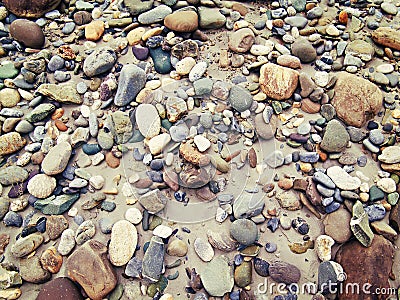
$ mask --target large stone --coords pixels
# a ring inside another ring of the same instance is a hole
[[[149,10],[152,8],[154,1],[155,0],[123,0],[125,7],[127,7],[132,15],[137,15],[141,13]]]
[[[109,246],[109,254],[111,263],[115,266],[122,266],[128,263],[131,258],[135,252],[137,244],[138,238],[136,227],[131,223],[125,220],[120,220],[115,223],[112,228],[111,235],[111,240]]]
[[[333,166],[327,169],[327,175],[330,177],[337,187],[343,190],[355,190],[359,188],[361,184],[361,180],[357,177],[353,177],[346,172],[345,170],[338,166]]]
[[[381,45],[392,48],[396,50],[400,50],[400,31],[390,27],[379,27],[379,28],[372,32],[372,37],[375,42]]]
[[[108,72],[112,68],[116,61],[117,57],[113,49],[109,47],[103,47],[92,52],[85,60],[83,66],[83,70],[86,76],[93,77],[103,73]]]
[[[339,152],[344,151],[350,139],[350,137],[346,129],[342,124],[342,123],[337,120],[333,119],[334,120],[329,121],[327,125],[321,144],[322,149],[328,152]]]
[[[21,0],[17,1],[13,0],[4,0],[3,2],[6,7],[10,11],[14,14],[20,17],[37,18],[45,14],[45,13],[54,9],[61,3],[61,0]]]
[[[351,241],[340,247],[336,255],[336,261],[343,267],[344,271],[347,276],[343,284],[346,286],[350,284],[353,286],[357,285],[360,289],[359,293],[350,290],[344,291],[338,295],[340,300],[365,300],[386,299],[386,296],[382,295],[376,296],[377,288],[389,288],[390,286],[388,281],[392,270],[394,251],[393,245],[382,236],[376,236],[373,241],[370,247],[366,248],[364,247],[356,241]],[[362,293],[361,289],[365,284],[369,284],[367,288],[370,294]],[[377,276],[371,276],[371,274],[375,274]]]
[[[51,273],[43,268],[42,268],[39,257],[35,255],[34,256],[28,257],[20,260],[19,268],[22,279],[25,281],[33,283],[42,283],[48,281],[51,277]]]
[[[297,57],[304,63],[309,63],[315,60],[317,56],[316,50],[315,49],[311,43],[306,39],[301,37],[301,38],[296,39],[296,41],[291,45],[292,55],[293,55]]]
[[[53,104],[47,103],[44,103],[40,104],[27,114],[26,117],[25,117],[28,122],[33,123],[40,121],[44,119],[48,116],[55,110],[55,106]]]
[[[276,198],[282,208],[292,211],[301,209],[301,202],[298,194],[294,191],[286,191],[276,195]]]
[[[226,18],[224,15],[220,13],[219,9],[201,7],[198,9],[199,19],[199,24],[200,28],[205,29],[215,29],[220,28],[224,26],[226,22]]]
[[[351,214],[345,209],[340,209],[338,210],[326,215],[325,219],[323,221],[325,228],[325,234],[330,236],[338,243],[343,243],[347,241],[351,238],[352,234],[350,227]]]
[[[188,10],[189,11],[177,11],[165,17],[164,22],[164,24],[168,29],[179,32],[190,32],[195,31],[198,27],[198,16],[196,12]]]
[[[45,174],[37,174],[30,179],[27,186],[28,192],[33,196],[40,199],[46,198],[50,196],[56,187],[57,183],[55,178]]]
[[[238,219],[231,224],[230,233],[231,236],[237,241],[241,244],[247,246],[252,244],[257,240],[258,234],[258,230],[256,225],[253,221],[246,219]]]
[[[254,34],[252,30],[248,28],[243,28],[236,31],[230,35],[229,40],[229,49],[235,52],[239,53],[243,53],[249,51],[255,40],[255,38]]]
[[[27,179],[29,175],[27,171],[23,168],[18,166],[10,166],[0,170],[0,184],[5,185],[10,185],[23,182]]]
[[[23,43],[27,47],[40,49],[42,47],[45,41],[45,37],[41,28],[35,22],[23,19],[17,19],[11,23],[10,29],[10,33],[14,39],[18,41]]]
[[[2,156],[13,153],[21,149],[25,146],[26,142],[26,141],[19,133],[15,132],[9,132],[11,133],[7,133],[0,136],[0,156]]]
[[[240,112],[242,112],[250,108],[253,101],[252,96],[248,90],[240,86],[236,85],[231,88],[229,95],[229,101],[232,107],[236,110]]]
[[[142,24],[148,25],[162,21],[167,16],[172,13],[172,9],[169,7],[165,5],[160,5],[156,7],[139,15],[138,17],[138,21]]]
[[[157,109],[151,104],[140,104],[137,108],[135,113],[136,119],[136,123],[141,134],[145,137],[150,139],[155,136],[159,134],[161,127],[161,121]]]
[[[259,80],[261,89],[267,96],[272,98],[276,100],[282,100],[289,99],[293,94],[297,86],[299,77],[299,73],[292,69],[284,67],[271,63],[267,63],[261,67],[260,72],[260,78]]]
[[[58,215],[62,214],[68,210],[72,205],[74,203],[78,200],[80,196],[79,193],[75,193],[77,194],[69,194],[71,195],[66,194],[58,195],[54,200],[50,198],[51,199],[45,199],[36,201],[34,205],[34,207],[42,211],[43,214],[50,215]]]
[[[163,272],[164,264],[165,246],[161,238],[156,236],[153,236],[150,241],[150,243],[143,258],[142,267],[142,273],[143,277],[153,282],[157,282],[160,278],[160,277]]]
[[[146,80],[146,75],[144,70],[133,64],[129,65],[126,65],[122,68],[119,79],[118,85],[118,89],[116,94],[114,100],[115,105],[120,106],[124,106],[133,101],[134,101],[138,93],[141,91],[145,84]]]
[[[352,56],[357,57],[364,61],[370,61],[374,55],[375,51],[372,45],[369,43],[365,41],[361,40],[355,40],[347,44],[345,51],[345,53]]]
[[[114,289],[117,283],[117,278],[114,269],[106,257],[107,247],[99,241],[91,240],[84,244],[74,252],[71,255],[66,262],[66,268],[68,277],[80,284],[90,298],[97,300],[103,299],[106,295]]]
[[[357,127],[361,127],[382,108],[383,95],[379,87],[367,80],[355,75],[344,72],[337,73],[337,81],[335,87],[335,94],[331,103],[335,108],[338,117],[344,121],[348,125]]]
[[[55,175],[60,173],[64,171],[67,165],[71,155],[72,149],[71,145],[67,142],[62,142],[50,149],[50,150],[42,162],[42,168],[44,173],[48,175]]]
[[[139,197],[139,203],[152,214],[155,214],[161,211],[165,206],[167,200],[158,189],[149,192]]]
[[[35,250],[41,245],[44,240],[43,236],[42,236],[38,234],[32,234],[25,237],[19,239],[12,245],[11,250],[12,253],[14,257],[20,258],[25,256],[31,253]]]
[[[84,299],[80,292],[78,288],[71,280],[66,277],[60,277],[56,278],[42,286],[36,299],[37,300],[51,300],[55,299],[72,300],[82,300]]]
[[[242,193],[241,195],[236,198],[233,204],[233,212],[234,216],[236,219],[245,218],[249,218],[261,214],[262,210],[264,209],[265,203],[263,197],[257,197],[256,195],[247,193]]]
[[[201,280],[205,289],[211,296],[218,297],[222,297],[226,293],[230,293],[234,285],[233,268],[230,266],[229,261],[225,256],[218,256],[206,265],[200,274]]]
[[[81,104],[83,101],[80,95],[77,91],[75,86],[70,83],[64,84],[43,84],[38,87],[37,92],[52,99],[58,102],[62,103]]]

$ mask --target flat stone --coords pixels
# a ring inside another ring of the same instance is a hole
[[[209,8],[205,7],[201,7],[198,9],[199,21],[199,27],[203,29],[216,29],[220,28],[224,26],[226,22],[226,17],[222,14],[220,13],[219,9]]]
[[[254,34],[252,30],[248,28],[241,28],[230,35],[229,40],[229,49],[237,53],[243,53],[249,51],[255,40],[255,38]]]
[[[82,300],[84,299],[80,292],[78,288],[71,280],[66,277],[58,277],[43,285],[40,290],[36,300],[51,300],[55,298],[59,299],[70,300]]]
[[[0,184],[5,185],[10,185],[18,183],[25,181],[28,177],[29,175],[27,171],[21,167],[17,166],[10,166],[0,170]]]
[[[400,162],[400,147],[398,146],[390,146],[383,149],[381,154],[378,156],[378,160],[383,163],[388,164],[395,164]]]
[[[231,292],[234,285],[233,270],[231,266],[229,265],[228,260],[225,256],[218,256],[206,265],[200,274],[201,280],[205,289],[209,295],[216,297],[222,297],[226,293]]]
[[[345,170],[338,166],[334,166],[327,169],[327,174],[332,180],[336,185],[339,188],[343,190],[355,190],[360,187],[361,183],[361,180],[357,177],[353,177],[346,172]]]
[[[140,104],[136,110],[136,123],[140,132],[143,136],[147,138],[151,138],[159,134],[161,127],[161,121],[157,109],[153,105],[149,104]]]
[[[169,7],[165,5],[160,5],[148,11],[144,12],[138,16],[138,21],[142,24],[148,25],[151,24],[159,22],[164,20],[166,16],[170,15],[172,13],[172,9]]]
[[[26,256],[31,253],[35,250],[43,243],[44,239],[40,234],[32,234],[25,237],[19,239],[12,245],[11,250],[12,253],[14,257],[20,258]]]
[[[115,52],[109,47],[103,47],[92,52],[85,60],[83,66],[83,70],[86,76],[93,77],[109,71],[114,65],[117,59]]]
[[[57,249],[60,254],[65,256],[69,254],[75,246],[76,243],[75,238],[75,234],[73,230],[71,229],[67,229],[62,232],[62,233],[59,244]]]
[[[160,278],[163,271],[164,261],[165,246],[161,238],[154,236],[150,239],[150,243],[143,258],[142,267],[142,273],[143,277],[153,282],[157,282]]]
[[[54,100],[58,102],[63,103],[80,104],[84,101],[81,98],[74,85],[70,83],[63,84],[43,84],[38,87],[37,92]]]
[[[113,225],[111,233],[111,239],[108,250],[110,258],[110,262],[115,266],[122,266],[128,263],[131,258],[135,252],[137,244],[138,238],[137,230],[133,224],[128,221],[124,220],[119,220]]]
[[[62,142],[50,149],[50,150],[42,162],[42,168],[44,173],[48,175],[54,175],[62,173],[65,169],[67,165],[71,155],[72,149],[71,145],[67,142]]]
[[[372,33],[372,37],[375,42],[381,45],[386,46],[392,48],[396,50],[400,50],[400,32],[397,30],[390,27],[379,27],[379,28],[373,31]]]
[[[291,191],[286,191],[276,195],[276,198],[282,208],[292,211],[301,209],[301,202],[297,192]]]
[[[66,262],[66,268],[68,277],[77,282],[85,291],[88,296],[93,299],[99,299],[105,297],[114,289],[117,283],[117,278],[114,269],[106,257],[107,251],[107,247],[98,241],[94,240],[90,240],[85,243],[74,252],[71,255]],[[93,267],[97,271],[93,273]]]
[[[214,255],[214,251],[212,247],[209,242],[198,237],[198,238],[195,239],[194,244],[194,249],[196,253],[200,258],[201,260],[205,262],[209,262],[213,259]]]
[[[351,238],[352,234],[350,227],[351,214],[347,210],[343,209],[338,210],[326,215],[325,219],[324,219],[323,223],[325,227],[325,233],[333,238],[337,243],[343,243],[347,241]]]
[[[19,265],[20,274],[24,281],[34,283],[42,283],[48,281],[51,277],[51,273],[41,267],[40,260],[38,256],[30,256],[32,257],[25,258],[20,260]]]
[[[169,15],[165,17],[164,21],[164,25],[171,30],[179,32],[191,32],[195,31],[198,27],[199,24],[198,17],[197,13],[193,11],[187,10],[189,11],[176,11]]]
[[[166,203],[166,199],[165,198],[158,189],[149,192],[139,197],[139,203],[152,214],[155,214],[159,212],[164,209]]]
[[[350,227],[353,233],[359,242],[365,247],[369,247],[373,241],[374,235],[370,227],[369,223],[368,214],[364,209],[362,204],[360,201],[356,201],[356,202],[353,206],[353,214],[352,218],[350,222]]]
[[[269,273],[272,279],[277,282],[279,283],[283,283],[288,284],[296,283],[300,280],[301,274],[300,270],[295,266],[286,262],[282,261],[275,261],[271,263],[270,264],[269,269]]]
[[[250,245],[254,243],[257,239],[258,235],[258,231],[257,227],[253,221],[245,219],[240,219],[235,221],[231,224],[230,233],[233,238],[241,244],[244,245]]]

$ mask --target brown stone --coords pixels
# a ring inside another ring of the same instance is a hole
[[[372,37],[375,42],[384,46],[386,46],[392,48],[396,50],[400,50],[400,31],[389,27],[379,27],[379,28],[372,32]]]
[[[75,23],[80,26],[83,25],[90,23],[92,21],[92,17],[90,13],[85,11],[79,11],[75,13],[73,17]]]
[[[335,108],[338,117],[348,125],[358,127],[362,127],[367,121],[375,116],[382,107],[383,95],[379,87],[367,80],[355,75],[344,72],[337,73],[337,81],[335,87],[335,94],[331,103]]]
[[[120,163],[120,159],[114,156],[112,152],[108,152],[105,157],[105,160],[107,164],[110,168],[115,168],[119,167]]]
[[[44,45],[45,37],[41,28],[35,22],[23,19],[17,19],[11,23],[10,29],[10,33],[14,39],[18,41],[23,43],[26,47],[35,48],[40,48]]]
[[[196,190],[196,195],[199,199],[200,200],[207,202],[214,200],[216,197],[217,196],[213,193],[212,192],[208,186],[204,186],[204,187],[197,189]]]
[[[301,101],[301,108],[304,112],[312,114],[318,113],[320,110],[321,106],[319,103],[311,101],[309,98],[306,98]]]
[[[179,150],[180,155],[187,161],[195,165],[199,165],[200,163],[203,159],[205,155],[199,152],[196,148],[194,144],[189,142],[185,142],[187,143],[181,143]]]
[[[389,288],[389,275],[391,272],[393,262],[394,248],[392,244],[382,236],[376,235],[370,247],[364,247],[356,240],[348,242],[341,247],[339,249],[336,255],[336,261],[341,264],[347,276],[345,281],[343,283],[345,287],[347,283],[354,284],[358,284],[360,288],[360,293],[353,293],[353,291],[347,291],[344,289],[343,293],[339,293],[339,300],[382,300],[387,298],[387,295],[380,295],[376,293],[378,288]],[[370,287],[368,290],[372,293],[368,294],[361,292],[361,288],[368,283]]]
[[[350,227],[351,213],[344,208],[337,209],[338,210],[326,215],[325,219],[323,221],[325,228],[325,234],[330,236],[338,243],[343,243],[347,241],[351,238],[352,234]]]
[[[13,0],[4,0],[3,2],[7,9],[16,15],[20,17],[37,18],[45,14],[45,13],[54,9],[61,3],[61,0],[17,0],[19,1]]]
[[[249,150],[248,155],[249,164],[251,168],[255,168],[257,165],[257,155],[253,147]]]
[[[271,263],[269,267],[269,271],[271,278],[275,281],[279,283],[287,283],[285,284],[297,283],[300,279],[301,275],[300,271],[296,266],[283,261],[275,261]]]
[[[313,181],[311,177],[308,177],[308,185],[306,191],[306,195],[307,197],[314,206],[321,206],[322,204],[322,198],[317,189],[316,186],[315,182]]]
[[[99,300],[103,298],[114,289],[117,283],[117,278],[114,270],[107,258],[107,247],[99,241],[93,240],[89,240],[76,250],[72,254],[67,260],[66,267],[68,273],[68,277],[80,284],[90,298],[94,300]]]
[[[198,27],[198,16],[196,12],[192,11],[177,11],[165,17],[164,22],[164,24],[168,29],[179,32],[191,32],[195,31]]]
[[[248,28],[243,28],[236,31],[230,35],[229,40],[229,49],[235,52],[239,53],[243,53],[249,51],[255,40],[255,38],[254,34],[252,30]]]
[[[20,274],[23,280],[28,282],[35,283],[42,283],[48,281],[51,277],[51,273],[46,270],[42,268],[39,257],[34,255],[30,257],[23,259],[20,260],[19,271],[20,269]]]
[[[88,24],[85,28],[85,35],[86,39],[92,41],[96,41],[100,39],[104,32],[105,28],[104,22],[100,20],[95,20]]]
[[[46,232],[51,240],[54,240],[61,236],[62,232],[69,227],[69,225],[67,219],[62,215],[52,215],[47,218],[46,225]]]
[[[244,5],[240,3],[234,2],[232,6],[232,9],[235,11],[239,12],[242,15],[240,16],[245,16],[248,12],[248,8]]]
[[[267,63],[262,66],[260,70],[260,78],[259,80],[261,89],[267,96],[276,100],[282,100],[290,98],[294,92],[298,84],[299,74],[298,72],[292,69],[284,67],[271,63]]]
[[[83,300],[83,297],[79,291],[78,287],[69,279],[66,277],[59,277],[47,283],[42,286],[36,300],[52,300],[56,299],[71,300]]]
[[[42,267],[46,270],[53,274],[58,273],[61,268],[63,262],[63,258],[60,253],[58,253],[56,248],[53,246],[51,246],[43,252],[40,259]]]
[[[5,251],[5,249],[9,243],[10,239],[10,236],[7,234],[4,233],[0,234],[0,255],[2,255]]]

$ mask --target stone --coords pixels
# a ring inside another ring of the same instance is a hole
[[[312,62],[316,59],[317,55],[315,48],[312,45],[307,39],[303,38],[299,38],[291,45],[291,49],[292,55],[293,55],[297,57],[304,63],[308,63]]]
[[[289,16],[284,19],[285,23],[289,24],[290,26],[299,28],[303,28],[307,25],[308,21],[307,18],[300,16]]]
[[[297,192],[290,190],[291,191],[287,191],[277,194],[276,197],[281,207],[288,210],[292,211],[301,209],[301,202]]]
[[[378,44],[395,49],[396,50],[400,50],[400,32],[397,30],[393,28],[389,27],[379,27],[379,28],[373,31],[372,34],[372,39]]]
[[[45,174],[50,175],[56,175],[62,173],[65,169],[67,165],[71,155],[72,149],[71,145],[67,142],[62,142],[51,148],[47,154],[42,162],[42,169]]]
[[[329,293],[329,287],[333,287],[340,283],[340,282],[344,280],[345,274],[343,269],[341,265],[336,262],[332,261],[324,261],[319,265],[318,272],[318,286],[321,292],[325,293]]]
[[[101,37],[103,34],[105,29],[105,25],[103,21],[99,20],[94,20],[85,26],[85,38],[90,41],[98,41]]]
[[[321,235],[316,238],[315,243],[315,247],[318,258],[322,261],[327,261],[331,260],[332,249],[331,249],[335,242],[332,237],[331,237],[327,235]]]
[[[239,287],[244,288],[249,285],[252,281],[252,263],[250,262],[245,261],[240,265],[235,268],[234,274],[234,278],[235,284]]]
[[[185,57],[176,64],[175,69],[176,67],[176,72],[180,75],[188,75],[192,69],[196,64],[196,62],[194,58],[192,57]]]
[[[198,27],[199,24],[197,12],[188,10],[186,11],[176,11],[169,15],[165,17],[164,21],[164,25],[169,29],[178,32],[191,32],[195,31]]]
[[[41,94],[50,98],[58,102],[63,103],[80,104],[83,102],[81,98],[74,85],[70,83],[63,84],[41,84],[37,90],[37,93]]]
[[[103,47],[93,51],[85,60],[83,66],[83,70],[86,76],[93,77],[109,71],[114,65],[117,59],[117,57],[113,49],[109,47]]]
[[[388,164],[392,164],[399,163],[400,161],[400,147],[398,146],[388,146],[390,147],[385,147],[382,151],[382,153],[378,156],[378,160],[383,163]]]
[[[218,256],[206,265],[200,274],[200,277],[204,287],[208,294],[215,297],[222,297],[226,293],[230,293],[234,285],[233,270],[229,263],[229,260],[224,256]]]
[[[208,139],[201,135],[198,135],[194,137],[194,143],[199,151],[202,152],[206,152],[204,151],[208,150],[211,145],[211,143]]]
[[[148,141],[148,146],[151,154],[156,155],[160,154],[168,144],[171,140],[171,136],[167,133],[163,133],[163,134],[158,135],[150,139],[149,143]]]
[[[199,20],[199,27],[202,29],[216,29],[220,28],[224,26],[226,22],[226,17],[217,9],[204,7],[200,7],[198,10]]]
[[[328,152],[340,152],[344,150],[350,140],[350,137],[345,127],[337,120],[332,120],[328,122],[321,144],[320,144],[322,149]]]
[[[341,72],[336,75],[338,79],[335,86],[335,94],[331,103],[335,108],[338,117],[348,125],[357,127],[361,127],[373,116],[381,109],[383,97],[379,88],[374,84],[366,80],[355,75],[344,72]]]
[[[37,174],[29,180],[27,187],[29,193],[35,197],[41,199],[49,197],[52,193],[56,187],[56,179],[52,177],[45,174]]]
[[[9,210],[9,203],[10,205],[9,199],[3,198],[5,197],[0,197],[0,220],[3,220],[4,216],[6,215]]]
[[[29,175],[27,171],[21,167],[17,166],[10,166],[0,170],[0,183],[3,185],[10,185],[23,182],[27,179]]]
[[[47,103],[42,103],[44,104],[40,104],[27,114],[25,117],[28,122],[33,123],[38,122],[44,119],[48,116],[55,110],[55,106],[53,104]]]
[[[148,192],[145,194],[140,196],[139,198],[139,202],[144,208],[150,212],[150,213],[155,214],[159,212],[164,209],[166,203],[166,199],[158,189],[155,189],[155,190]]]
[[[75,234],[73,230],[71,229],[67,229],[62,232],[59,244],[57,249],[60,254],[65,256],[69,254],[75,246]]]
[[[27,47],[39,49],[43,46],[45,41],[45,37],[41,28],[35,22],[24,19],[17,19],[11,23],[10,29],[10,33],[13,38],[18,41],[23,43]]]
[[[362,204],[360,201],[356,201],[356,202],[353,206],[353,214],[352,218],[350,222],[350,227],[353,233],[359,242],[365,247],[369,247],[374,239],[374,235],[370,227],[369,223],[368,214],[364,209]]]
[[[199,258],[205,262],[209,262],[213,259],[214,255],[214,251],[209,242],[198,237],[198,238],[195,239],[194,244],[194,249]]]
[[[165,246],[161,238],[153,236],[150,241],[149,245],[144,255],[142,265],[142,276],[152,282],[157,282],[160,278],[160,277],[163,272],[164,262]]]
[[[188,251],[188,247],[187,244],[183,241],[179,239],[175,239],[169,243],[167,249],[167,251],[168,255],[172,256],[185,257]]]
[[[338,243],[343,243],[349,240],[352,236],[352,232],[350,228],[351,214],[347,210],[343,209],[339,209],[329,214],[328,213],[323,221],[325,230],[325,234],[331,237]]]
[[[260,81],[259,79],[261,89],[267,96],[272,98],[276,100],[281,100],[288,99],[292,96],[294,92],[297,87],[299,75],[297,71],[271,63],[267,63],[262,66],[260,70]]]
[[[396,182],[391,178],[382,178],[378,180],[376,184],[378,188],[379,188],[386,193],[392,193],[396,191]]]
[[[0,90],[0,102],[2,107],[9,107],[11,108],[17,105],[20,100],[20,95],[16,89],[7,88],[3,88],[5,89]]]
[[[75,234],[75,239],[77,244],[80,245],[84,244],[85,242],[89,240],[94,236],[96,232],[96,228],[95,225],[92,220],[86,220],[80,224]]]
[[[161,74],[165,74],[169,73],[172,69],[171,58],[170,52],[163,50],[161,46],[156,48],[150,48],[149,51],[150,56],[152,59],[154,66],[155,71]]]
[[[144,12],[138,16],[138,21],[142,24],[147,25],[159,22],[164,20],[166,16],[170,15],[172,13],[172,9],[169,7],[165,5],[160,5],[148,11]]]
[[[149,104],[140,104],[137,108],[135,113],[136,119],[136,123],[141,134],[145,137],[150,139],[155,136],[159,134],[161,127],[161,121],[157,109],[153,105]]]
[[[135,0],[124,0],[123,2],[126,8],[127,7],[128,8],[130,13],[133,15],[138,15],[143,12],[145,12],[151,9],[153,5],[154,1],[152,0],[147,1]]]
[[[35,256],[30,256],[32,257],[25,258],[20,260],[19,264],[19,268],[22,279],[27,282],[36,283],[42,283],[48,281],[51,277],[51,273],[46,270],[42,268],[39,257]]]
[[[254,34],[252,30],[248,28],[241,28],[230,35],[229,39],[229,43],[228,46],[231,51],[238,53],[244,53],[248,51],[249,51],[255,40],[255,38]]]
[[[137,244],[138,238],[137,230],[133,224],[128,221],[124,220],[119,220],[113,225],[111,233],[111,239],[108,252],[109,252],[110,262],[115,266],[122,266],[128,263],[131,258],[135,252]]]
[[[22,137],[21,137],[20,133],[16,132],[9,132],[11,133],[2,134],[0,137],[0,155],[3,156],[9,154],[11,154],[23,148],[26,144],[26,140]]]
[[[348,43],[347,46],[345,50],[345,54],[360,58],[362,61],[366,61],[366,62],[370,61],[373,57],[375,51],[372,45],[369,43],[365,41],[361,40],[355,40]]]
[[[38,18],[43,15],[47,12],[52,10],[56,8],[61,2],[61,0],[38,0],[36,1],[24,0],[16,2],[12,0],[5,0],[3,2],[7,9],[17,16],[22,17],[34,18]]]
[[[363,246],[356,241],[351,241],[345,244],[338,250],[335,260],[342,266],[345,273],[347,275],[343,283],[345,285],[351,282],[351,284],[356,284],[361,286],[367,282],[369,283],[369,290],[374,291],[378,288],[383,287],[389,287],[389,282],[388,281],[392,270],[394,250],[393,245],[383,237],[378,235],[374,239],[371,245],[367,248]],[[339,299],[343,300],[345,299],[354,300],[359,298],[358,295],[348,291],[345,291],[339,295]],[[372,300],[376,295],[364,295],[363,299]],[[373,274],[379,272],[380,276],[377,276],[370,278],[369,274]],[[360,273],[359,270],[365,270]]]
[[[289,284],[296,283],[300,280],[301,274],[300,270],[294,265],[288,263],[283,261],[274,261],[270,263],[269,269],[269,273],[272,279],[278,283],[282,283]]]
[[[343,190],[355,190],[359,188],[361,184],[361,180],[357,177],[353,177],[346,172],[345,170],[338,166],[334,166],[327,169],[327,175],[330,177],[337,187]]]
[[[5,226],[20,227],[22,226],[23,220],[21,216],[17,213],[13,211],[8,211],[4,217],[3,221],[5,225]]]
[[[66,268],[68,277],[79,284],[85,291],[88,296],[93,299],[102,299],[114,289],[117,283],[117,278],[114,269],[106,257],[107,247],[99,241],[93,240],[89,240],[70,255],[66,262]],[[92,271],[96,269],[96,273]]]
[[[131,65],[126,65],[122,68],[119,79],[117,92],[114,99],[114,104],[118,106],[124,106],[135,100],[138,93],[144,88],[146,80],[146,75],[144,70],[133,64],[129,64]]]
[[[53,200],[44,199],[43,198],[43,202],[39,200],[35,202],[34,207],[42,211],[43,214],[50,215],[58,215],[62,214],[70,208],[74,202],[76,202],[79,198],[79,193],[75,193],[77,194],[66,195],[68,194],[63,194],[58,196]]]
[[[236,110],[240,112],[242,112],[250,108],[252,104],[253,101],[252,96],[248,90],[240,86],[236,85],[231,88],[228,99],[232,107]]]
[[[40,261],[43,268],[53,274],[54,274],[58,273],[62,265],[63,261],[63,257],[59,254],[54,246],[51,246],[43,252],[40,258]]]
[[[231,236],[237,241],[241,244],[246,246],[252,244],[257,240],[258,236],[258,231],[257,227],[253,221],[246,219],[238,219],[231,224],[230,233]]]
[[[216,249],[226,252],[230,252],[234,250],[238,245],[238,243],[234,240],[227,234],[219,232],[214,232],[208,229],[207,234],[208,240],[211,245]]]
[[[11,248],[11,252],[14,257],[21,258],[31,253],[35,250],[43,243],[44,239],[40,234],[32,234],[25,237],[19,239],[13,244]]]
[[[46,225],[46,232],[51,240],[55,240],[56,239],[62,235],[63,231],[67,229],[69,225],[67,220],[64,216],[60,215],[58,216],[50,216],[47,218]]]
[[[269,276],[269,268],[270,264],[264,260],[260,258],[256,257],[255,259],[254,257],[254,269],[257,274],[263,277],[265,277]]]
[[[0,66],[0,79],[4,79],[13,78],[17,76],[19,73],[19,71],[16,67],[15,69],[14,63],[10,62],[6,62],[1,65]]]
[[[82,300],[84,299],[80,292],[78,288],[71,280],[66,277],[58,277],[43,285],[40,290],[36,300],[51,300],[55,298],[59,299],[70,300]]]

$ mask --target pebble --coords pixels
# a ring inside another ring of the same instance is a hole
[[[200,258],[202,260],[205,262],[209,262],[213,259],[214,255],[214,251],[209,242],[204,240],[201,238],[196,238],[194,242],[194,249],[196,253]]]
[[[135,252],[138,240],[138,235],[135,226],[131,223],[125,220],[119,220],[113,225],[111,233],[111,239],[108,250],[110,258],[110,262],[115,266],[122,266],[128,263],[131,258]]]
[[[230,233],[233,238],[241,244],[246,246],[252,244],[256,241],[258,237],[258,233],[257,226],[252,221],[245,219],[240,219],[233,222],[230,229]]]

